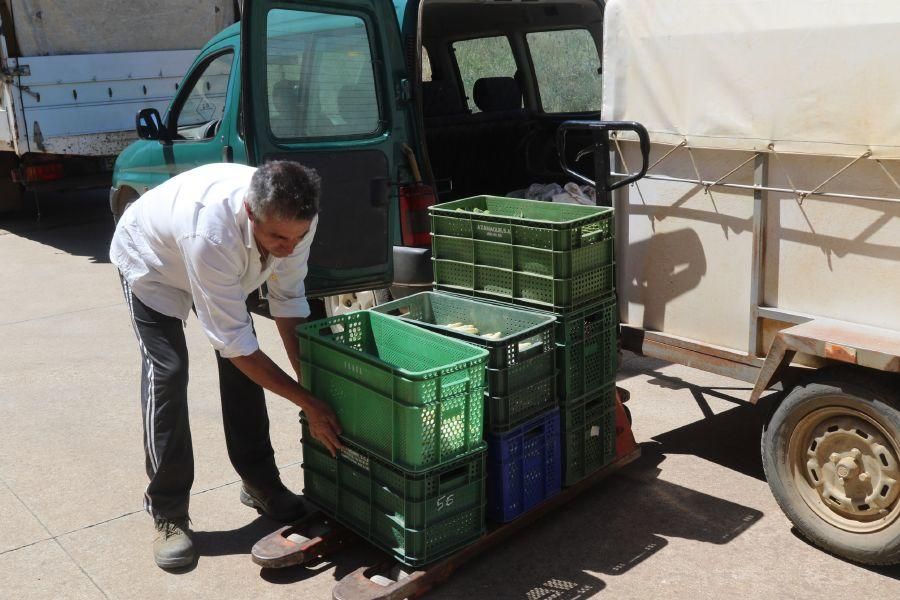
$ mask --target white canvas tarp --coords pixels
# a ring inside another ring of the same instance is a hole
[[[654,142],[736,150],[765,150],[771,142],[777,152],[857,157],[869,150],[875,158],[900,158],[900,1],[885,0],[609,0],[605,13],[603,120],[634,120],[646,125]]]
[[[10,4],[17,38],[22,56],[35,56],[198,49],[217,33],[234,22],[234,0],[128,0],[10,0]]]

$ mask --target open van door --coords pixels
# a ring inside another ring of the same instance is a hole
[[[392,241],[399,236],[396,190],[389,182],[397,180],[397,163],[406,134],[405,118],[394,90],[401,87],[403,56],[393,3],[376,0],[330,0],[326,3],[306,0],[246,0],[242,19],[241,42],[242,127],[251,166],[278,159],[294,160],[317,170],[322,180],[321,209],[316,237],[311,252],[306,288],[311,297],[358,290],[388,287],[392,278]]]

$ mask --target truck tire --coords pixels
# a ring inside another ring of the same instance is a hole
[[[13,181],[11,177],[11,170],[18,165],[18,160],[15,154],[10,152],[0,153],[0,215],[7,213],[21,211],[24,207],[25,190],[20,184]]]
[[[886,565],[900,563],[900,413],[896,388],[863,376],[863,372],[841,370],[822,374],[813,381],[793,389],[776,409],[763,432],[761,446],[764,471],[772,492],[784,513],[803,535],[814,544],[838,556],[866,565]]]
[[[0,180],[0,215],[21,211],[24,207],[25,192],[21,185],[12,181],[8,180]]]

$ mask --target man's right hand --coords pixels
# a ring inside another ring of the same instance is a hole
[[[303,408],[312,436],[326,447],[333,457],[336,456],[337,451],[343,447],[338,436],[342,431],[335,413],[332,408],[322,401],[310,395],[304,404]]]
[[[267,389],[286,398],[302,409],[309,424],[311,434],[326,447],[334,457],[342,445],[338,437],[341,430],[336,414],[329,405],[313,396],[265,355],[260,349],[249,355],[229,359],[245,374],[252,380]]]

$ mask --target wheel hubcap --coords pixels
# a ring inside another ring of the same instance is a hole
[[[790,438],[788,451],[793,463],[792,469],[794,481],[804,500],[813,511],[827,522],[844,530],[858,533],[875,531],[886,527],[900,515],[900,452],[883,427],[871,415],[846,407],[828,407],[810,413],[797,424]]]

